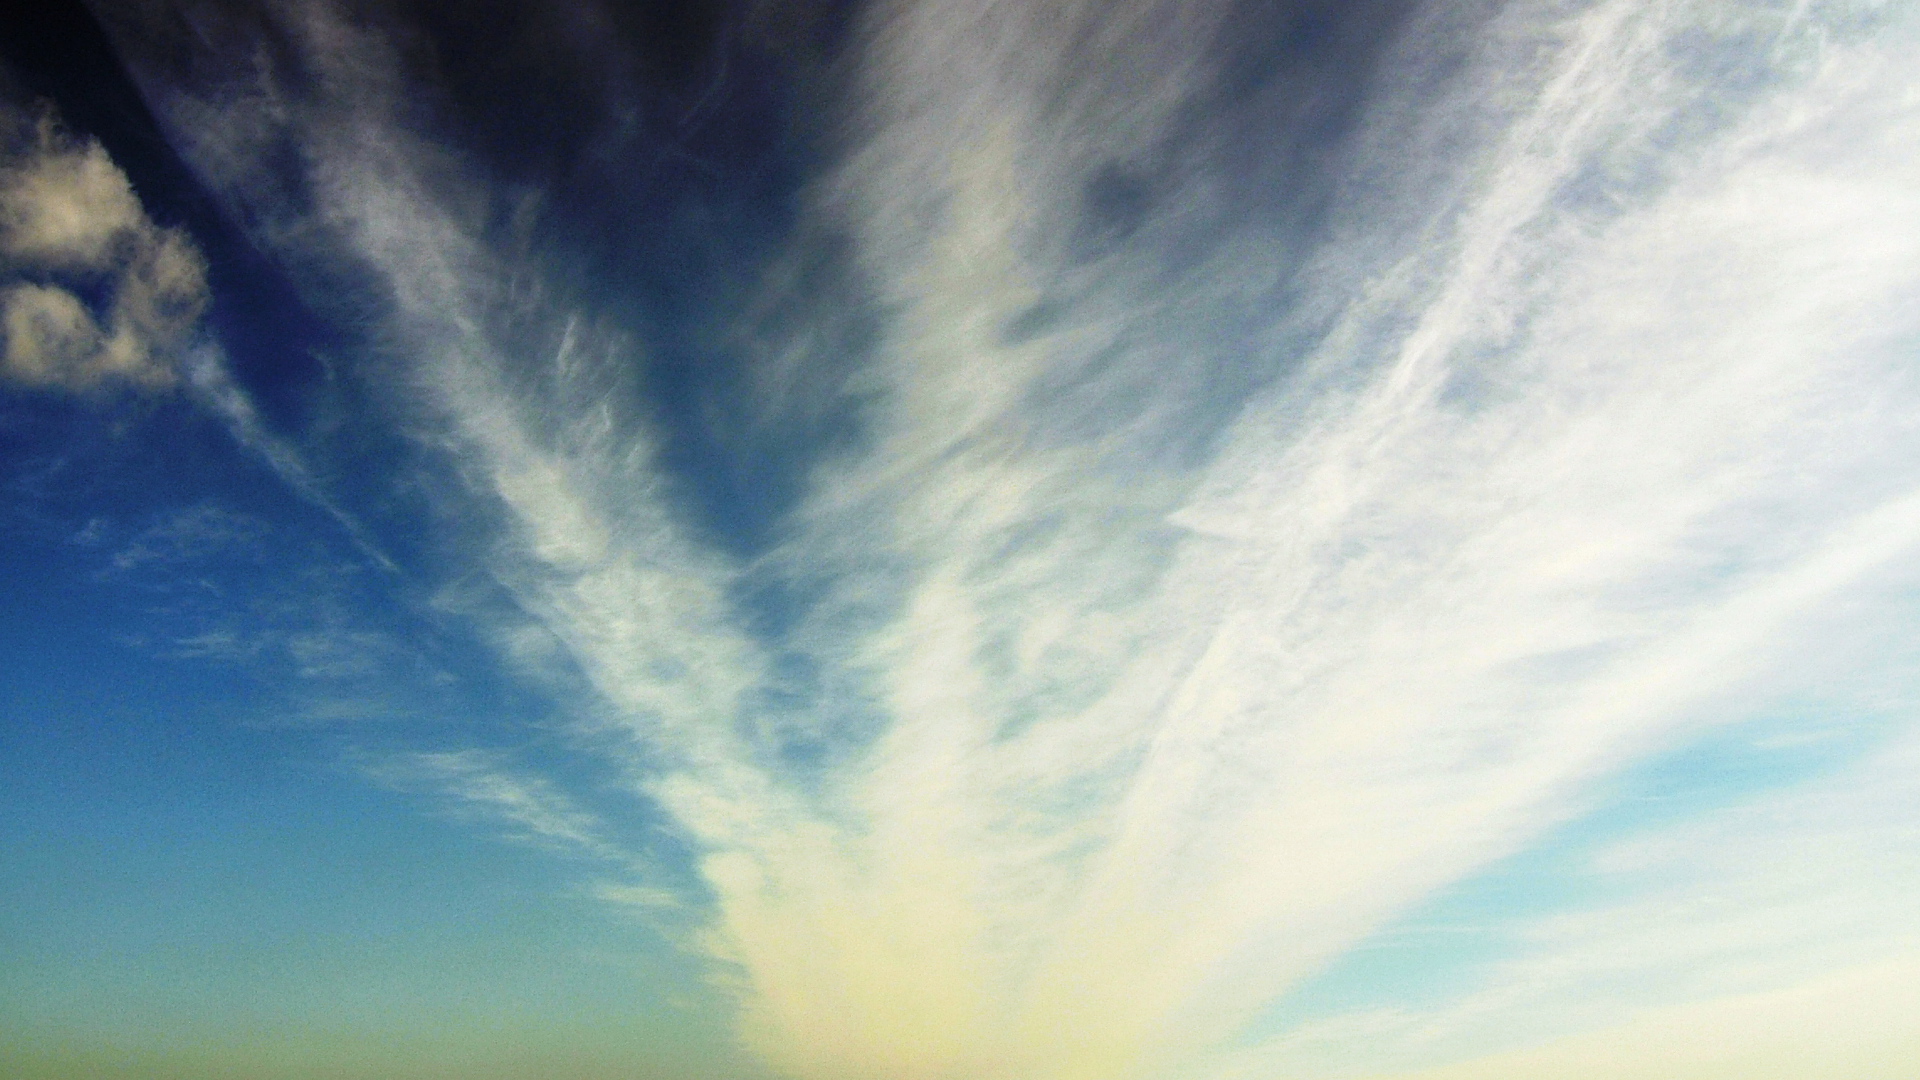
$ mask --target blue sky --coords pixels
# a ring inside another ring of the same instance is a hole
[[[1632,2],[612,4],[145,1],[48,7],[9,26],[0,60],[0,671],[0,1054],[20,1076],[644,1076],[1093,1080],[1908,1077],[1919,1059],[1920,795],[1914,683],[1920,535],[1920,91],[1909,65],[1920,23],[1908,4]]]

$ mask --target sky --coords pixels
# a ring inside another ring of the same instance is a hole
[[[693,0],[101,0],[13,6],[0,35],[0,1073],[14,1078],[865,1080],[1904,1080],[1920,1062],[1920,285],[1920,6],[1891,0]]]

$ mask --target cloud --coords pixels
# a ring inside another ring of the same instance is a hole
[[[1515,919],[1486,912],[1472,934],[1496,945],[1474,954],[1426,997],[1319,1015],[1208,1061],[1195,1074],[1219,1077],[1425,1075],[1424,1062],[1458,1061],[1433,1075],[1509,1075],[1525,1060],[1573,1075],[1606,1074],[1588,1055],[1605,1042],[1634,1048],[1635,1070],[1617,1075],[1660,1075],[1660,1059],[1710,1075],[1745,1075],[1756,1044],[1818,1076],[1840,1068],[1846,1045],[1886,1052],[1907,1037],[1897,1012],[1857,1001],[1850,1019],[1766,1032],[1775,1003],[1800,1001],[1818,1009],[1843,1008],[1845,988],[1888,977],[1887,991],[1906,994],[1920,950],[1920,923],[1904,899],[1916,884],[1913,755],[1911,680],[1904,680],[1909,700],[1891,724],[1850,715],[1854,727],[1880,727],[1853,760],[1782,788],[1749,792],[1709,811],[1630,826],[1624,834],[1566,852],[1553,866],[1554,882],[1524,881],[1515,888],[1553,889],[1586,899]],[[1418,948],[1400,948],[1394,962],[1411,973],[1425,963]],[[1803,1075],[1793,1066],[1751,1075]],[[1745,1037],[1733,1036],[1729,1026],[1752,1023]]]
[[[111,561],[115,571],[125,572],[156,565],[167,571],[217,558],[229,561],[256,561],[262,557],[271,530],[263,520],[209,500],[168,513],[134,536],[113,555]]]
[[[1757,1080],[1894,1080],[1907,1074],[1920,1047],[1908,1021],[1920,1001],[1920,962],[1906,956],[1846,970],[1790,988],[1698,1003],[1638,1017],[1615,1027],[1558,1041],[1545,1047],[1477,1059],[1442,1068],[1392,1074],[1392,1080],[1584,1080],[1627,1076],[1670,1077],[1679,1080],[1713,1080],[1735,1076]]]
[[[859,58],[861,138],[806,194],[808,212],[843,229],[887,319],[858,372],[820,366],[867,399],[859,437],[815,466],[775,545],[746,565],[700,541],[634,386],[647,351],[538,288],[540,265],[489,239],[485,180],[404,108],[392,46],[320,3],[278,9],[313,78],[298,94],[259,68],[227,85],[172,90],[175,116],[225,118],[182,135],[205,170],[246,178],[248,156],[281,138],[301,148],[313,207],[283,206],[268,238],[308,261],[349,260],[380,283],[379,338],[421,411],[415,436],[443,447],[499,532],[474,558],[542,628],[494,627],[521,654],[558,641],[624,738],[599,743],[678,824],[714,897],[701,947],[738,978],[744,1039],[774,1066],[800,1076],[1167,1077],[1198,1074],[1269,1003],[1400,913],[1581,813],[1602,778],[1703,728],[1729,693],[1774,679],[1766,658],[1836,646],[1805,629],[1821,605],[1883,583],[1920,540],[1920,397],[1910,375],[1920,228],[1910,23],[1677,2],[1415,8],[1397,36],[1343,45],[1365,92],[1271,56],[1271,92],[1225,94],[1218,52],[1236,29],[1214,5],[978,5],[934,1],[876,7]],[[394,768],[548,841],[612,856],[599,825],[551,782],[468,751],[405,756]],[[735,587],[766,578],[808,598],[777,632],[755,627]],[[785,670],[814,671],[822,692],[788,708],[771,707]],[[1713,929],[1695,924],[1654,945],[1674,961]],[[1250,161],[1237,146],[1333,144]],[[1344,1017],[1349,1036],[1399,1019]]]
[[[209,300],[206,260],[183,229],[158,227],[145,213],[126,176],[96,140],[66,134],[49,108],[32,118],[0,102],[0,127],[5,129],[6,151],[0,158],[0,329],[6,334],[0,373],[23,386],[80,393],[120,384],[151,392],[184,383],[200,404],[224,421],[237,441],[266,461],[300,496],[333,516],[369,558],[390,572],[397,569],[356,518],[344,511],[313,475],[297,445],[262,421],[250,395],[234,378],[221,347],[197,330]],[[81,296],[102,293],[107,296],[102,313]]]
[[[612,904],[635,908],[645,912],[672,911],[683,909],[686,904],[678,895],[670,891],[650,886],[602,882],[592,888],[591,894],[598,899]]]
[[[302,535],[286,521],[274,522],[222,500],[207,500],[154,514],[142,525],[95,518],[75,541],[101,550],[96,579],[135,593],[140,603],[121,612],[119,640],[151,657],[219,665],[267,693],[239,695],[226,704],[243,711],[237,720],[256,727],[312,726],[377,721],[390,726],[463,711],[461,680],[452,673],[444,643],[387,606],[392,580],[334,543]]]
[[[1794,39],[1782,67],[1825,48],[1830,60],[1770,95],[1672,65],[1678,41],[1742,39],[1703,8],[1601,4],[1560,20],[1520,7],[1473,31],[1488,44],[1419,115],[1429,144],[1472,147],[1452,185],[1431,186],[1427,161],[1355,190],[1334,212],[1358,231],[1426,207],[1422,228],[1326,244],[1319,256],[1341,317],[1295,376],[1250,404],[1201,478],[1113,468],[1130,435],[1161,437],[1141,412],[1091,409],[1058,374],[1095,347],[1111,378],[1137,378],[1166,416],[1186,416],[1178,362],[1099,323],[1097,302],[1068,306],[1057,338],[1015,347],[997,335],[1057,271],[1023,250],[1024,221],[1046,220],[1055,186],[1023,176],[1055,162],[1027,132],[1020,70],[981,75],[970,55],[1022,18],[961,33],[939,4],[914,6],[880,48],[906,52],[904,102],[954,94],[879,136],[853,183],[875,187],[871,248],[902,312],[887,358],[896,381],[872,455],[819,478],[814,561],[873,557],[843,537],[880,537],[911,570],[861,658],[877,670],[892,723],[843,790],[863,822],[841,886],[812,847],[720,885],[724,914],[763,979],[760,1044],[801,1073],[998,1070],[968,1055],[1010,1053],[1030,1075],[1150,1075],[1217,1037],[1397,910],[1571,814],[1582,786],[1684,730],[1702,698],[1755,675],[1755,649],[1794,628],[1809,603],[1895,562],[1915,543],[1910,309],[1913,221],[1912,115],[1884,110],[1900,47]],[[916,1006],[809,993],[810,986],[885,985],[908,974],[928,991]],[[832,910],[914,912],[893,941]],[[1163,498],[1190,537],[1156,550],[1151,509]],[[1409,33],[1434,53],[1378,98],[1385,110],[1452,46]],[[898,205],[931,190],[948,200],[930,228]],[[940,1016],[959,1018],[948,1042],[913,1041]],[[1225,356],[1204,332],[1184,341],[1189,356]],[[951,86],[930,70],[962,38]],[[1260,273],[1224,264],[1220,289]]]
[[[80,392],[117,382],[151,390],[173,384],[175,356],[192,332],[207,302],[204,259],[181,230],[160,228],[147,218],[127,179],[96,141],[76,139],[59,130],[50,113],[30,122],[9,109],[0,119],[9,128],[7,153],[0,163],[0,255],[12,280],[0,292],[0,321],[7,335],[2,371],[23,385]],[[109,295],[103,320],[67,285],[102,287]],[[49,277],[52,281],[20,281],[21,274]]]
[[[367,761],[361,767],[369,777],[402,790],[431,792],[450,798],[457,812],[477,814],[507,825],[515,838],[571,852],[616,859],[620,854],[602,837],[605,828],[596,816],[584,810],[544,779],[510,772],[502,755],[482,750],[464,750],[413,753]]]
[[[0,248],[8,257],[48,267],[88,273],[110,272],[124,255],[120,248],[136,243],[135,236],[152,228],[127,179],[96,141],[77,142],[62,136],[49,116],[42,116],[22,161],[10,162],[0,183]]]

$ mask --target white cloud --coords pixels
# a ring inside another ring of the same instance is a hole
[[[10,276],[25,273],[69,279],[70,283],[107,281],[111,295],[103,323],[74,292],[58,284],[17,280],[0,291],[0,318],[7,336],[2,369],[9,378],[30,386],[82,391],[117,382],[151,389],[172,384],[174,357],[191,333],[207,301],[204,259],[181,231],[159,228],[147,218],[127,179],[97,142],[68,137],[43,115],[28,135],[14,134],[15,149],[0,164],[0,252]],[[27,123],[9,112],[0,116],[8,127],[25,128]]]
[[[1920,1041],[1912,1031],[1911,1016],[1920,1003],[1920,956],[1905,948],[1896,954],[1827,973],[1798,985],[1693,1001],[1665,1008],[1641,1010],[1614,1024],[1526,1049],[1472,1056],[1438,1067],[1363,1073],[1302,1067],[1297,1063],[1267,1059],[1243,1072],[1223,1067],[1206,1075],[1217,1077],[1306,1076],[1363,1076],[1368,1080],[1610,1080],[1626,1077],[1656,1077],[1675,1080],[1896,1080],[1910,1075]],[[1380,1038],[1384,1032],[1370,1029],[1362,1035]]]
[[[56,268],[103,274],[114,268],[124,254],[116,249],[137,244],[137,235],[152,228],[126,177],[97,142],[77,143],[62,136],[48,117],[39,120],[34,146],[22,160],[10,162],[0,174],[0,251],[10,258]]]
[[[116,571],[128,571],[154,564],[169,568],[219,557],[257,559],[270,532],[266,523],[255,516],[231,509],[212,500],[169,512],[131,538],[110,560]]]
[[[685,902],[677,895],[669,890],[643,885],[602,882],[592,887],[591,894],[596,898],[612,904],[635,908],[644,912],[675,911],[685,907]]]
[[[159,227],[146,215],[126,176],[97,141],[67,135],[48,110],[32,121],[0,102],[0,127],[9,128],[7,153],[0,160],[0,329],[6,337],[0,373],[22,386],[82,393],[123,384],[151,392],[184,383],[200,404],[222,419],[238,442],[261,457],[304,498],[336,518],[370,559],[391,572],[396,568],[355,518],[344,511],[313,475],[295,444],[263,423],[249,394],[236,382],[218,345],[196,333],[209,299],[205,259],[183,229]],[[108,297],[104,311],[94,311],[73,289],[102,288]]]
[[[1506,946],[1490,958],[1457,972],[1440,1002],[1336,1014],[1295,1026],[1255,1045],[1210,1059],[1193,1074],[1217,1077],[1427,1075],[1420,1062],[1460,1061],[1431,1075],[1523,1075],[1526,1062],[1548,1075],[1609,1075],[1600,1061],[1624,1067],[1620,1058],[1592,1053],[1607,1042],[1626,1048],[1634,1066],[1616,1076],[1685,1075],[1811,1075],[1837,1075],[1869,1049],[1882,1055],[1909,1038],[1899,1010],[1869,999],[1845,1000],[1865,979],[1894,994],[1910,993],[1920,951],[1920,920],[1908,899],[1920,884],[1920,830],[1910,701],[1893,738],[1844,768],[1781,790],[1754,793],[1707,813],[1640,828],[1591,852],[1572,871],[1581,893],[1598,899],[1497,926]],[[1770,1028],[1786,1008],[1807,1008],[1820,1022]],[[1748,1072],[1754,1061],[1772,1058],[1771,1071]],[[1832,1011],[1851,1008],[1843,1023]]]
[[[41,384],[61,382],[71,371],[83,370],[102,348],[103,335],[86,306],[69,291],[56,287],[18,283],[0,295],[7,338],[6,364],[13,377],[24,382]]]
[[[863,449],[822,465],[766,569],[826,583],[826,597],[791,636],[845,693],[791,724],[842,739],[827,775],[792,776],[779,757],[788,722],[750,707],[771,666],[725,598],[738,569],[694,542],[663,495],[646,424],[614,403],[631,349],[503,286],[528,269],[487,248],[469,211],[477,181],[397,119],[396,78],[379,39],[312,4],[291,14],[323,91],[305,105],[257,87],[227,102],[233,129],[199,129],[201,161],[229,166],[264,126],[283,125],[307,152],[320,220],[276,240],[334,244],[384,278],[397,314],[386,329],[474,488],[510,525],[486,564],[579,666],[637,744],[629,763],[696,844],[716,903],[705,947],[740,973],[745,1038],[775,1065],[801,1076],[1128,1078],[1179,1074],[1266,1002],[1432,890],[1536,839],[1598,777],[1685,734],[1715,697],[1762,679],[1762,657],[1811,646],[1801,622],[1833,594],[1874,584],[1920,539],[1920,394],[1910,375],[1920,264],[1920,134],[1906,22],[1620,0],[1571,7],[1516,4],[1463,31],[1450,8],[1415,16],[1349,146],[1327,241],[1294,280],[1309,294],[1292,316],[1274,309],[1288,254],[1251,229],[1181,264],[1152,240],[1208,207],[1209,185],[1174,168],[1133,241],[1082,252],[1061,241],[1099,168],[1153,157],[1203,88],[1212,5],[891,5],[875,14],[865,62],[873,135],[818,192],[818,212],[845,220],[894,320],[862,385],[880,390]],[[552,787],[468,755],[417,755],[411,768],[536,835],[599,850],[599,828]],[[1320,344],[1266,394],[1245,403],[1216,385],[1306,338]],[[1767,75],[1738,79],[1691,53],[1735,50]],[[847,730],[867,701],[886,718],[869,742]],[[1184,309],[1254,311],[1230,333]],[[1006,329],[1051,302],[1053,321],[1025,338]],[[503,324],[551,329],[539,354]]]
[[[1913,511],[1916,401],[1905,360],[1919,330],[1903,300],[1917,282],[1914,115],[1886,106],[1905,84],[1898,45],[1795,39],[1779,61],[1787,86],[1762,97],[1672,67],[1678,40],[1744,33],[1705,8],[1611,4],[1552,23],[1521,7],[1482,31],[1492,43],[1426,120],[1476,149],[1457,184],[1431,192],[1414,169],[1387,198],[1428,206],[1432,222],[1384,265],[1327,279],[1372,278],[1300,378],[1248,413],[1176,522],[1199,532],[1155,581],[1152,532],[1133,522],[1178,480],[1103,470],[1126,433],[1069,443],[1030,389],[1051,366],[1076,362],[1072,338],[1022,350],[995,340],[1050,272],[1021,258],[1022,216],[1046,217],[1045,187],[1024,187],[1023,100],[965,101],[1018,80],[955,75],[957,102],[901,123],[898,173],[862,165],[885,199],[945,192],[948,223],[919,242],[905,211],[872,213],[881,272],[904,310],[888,361],[898,385],[875,456],[822,476],[816,529],[884,539],[914,568],[893,622],[867,642],[895,723],[844,791],[865,827],[847,843],[845,883],[808,854],[720,885],[724,913],[763,982],[762,1045],[800,1072],[916,1070],[1116,1077],[1179,1059],[1420,895],[1539,834],[1586,782],[1670,737],[1705,696],[1755,676],[1755,651],[1832,590],[1858,582],[1920,542]],[[1014,736],[1020,692],[1078,663],[1093,673],[1080,700],[1063,693]],[[851,981],[888,986],[911,971],[920,1002],[848,1008]],[[1740,122],[1676,141],[1673,120],[1706,98]],[[944,55],[951,29],[901,36],[899,49]],[[894,1059],[940,1015],[960,1034]],[[887,934],[827,911],[901,911]],[[1605,175],[1637,154],[1659,165],[1655,182]],[[1393,249],[1394,239],[1329,246],[1327,262]],[[954,115],[991,120],[980,137],[934,133]],[[1571,201],[1581,183],[1614,189],[1597,207]],[[1176,400],[1186,386],[1141,379]],[[1109,363],[1154,365],[1149,351]],[[1344,211],[1364,225],[1372,201]]]
[[[363,771],[372,778],[396,788],[429,792],[449,797],[456,811],[473,813],[507,825],[516,838],[594,856],[616,858],[618,854],[603,837],[604,823],[543,778],[512,773],[501,754],[475,749],[450,751],[422,752],[369,760],[362,764]]]

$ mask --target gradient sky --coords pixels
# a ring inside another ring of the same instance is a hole
[[[716,1080],[1909,1080],[1920,1064],[1920,154],[1920,4],[1874,0],[850,0],[665,3],[384,0],[108,0],[15,6],[0,27],[0,1065],[5,1077],[712,1078]]]

